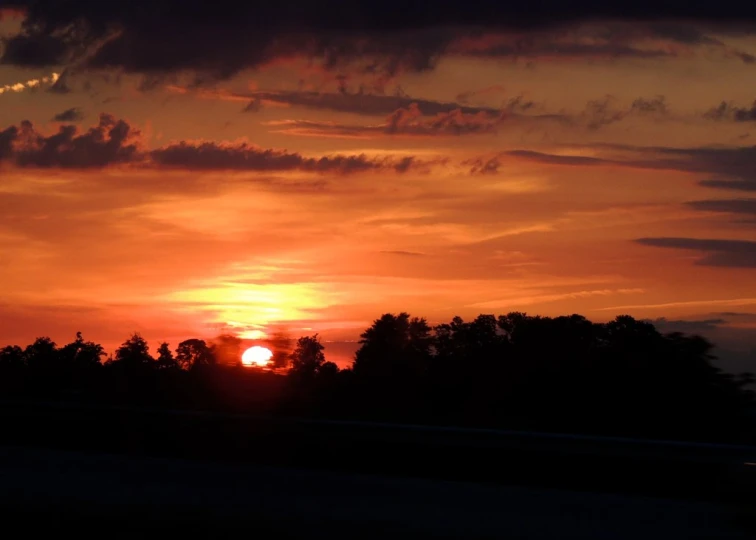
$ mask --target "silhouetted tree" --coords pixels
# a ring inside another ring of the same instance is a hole
[[[7,346],[0,349],[0,392],[4,394],[18,394],[24,392],[24,379],[26,368],[23,348],[15,346]]]
[[[269,364],[270,367],[277,370],[282,370],[289,366],[289,362],[291,353],[287,352],[288,351],[277,349],[279,350],[273,350],[271,358]]]
[[[48,337],[39,337],[31,345],[27,346],[24,352],[24,357],[29,368],[34,372],[39,373],[48,372],[54,368],[58,357],[58,352],[57,345]]]
[[[424,318],[411,318],[409,314],[403,312],[398,315],[385,314],[361,335],[361,347],[356,353],[353,368],[355,375],[361,377],[392,379],[405,378],[415,378],[423,375],[429,366],[432,346],[431,329]]]
[[[498,326],[496,317],[492,315],[481,315],[469,323],[459,317],[454,317],[450,323],[438,325],[434,329],[434,352],[430,374],[434,405],[438,411],[455,417],[461,414],[474,415],[482,420],[488,416],[495,415],[496,409],[502,401],[502,394],[509,378],[506,369],[510,360],[510,345],[505,334]]]
[[[285,330],[277,330],[272,332],[268,340],[265,340],[273,353],[270,363],[270,366],[275,369],[283,369],[288,366],[292,349],[295,344],[294,341]]]
[[[176,351],[176,360],[181,368],[185,370],[193,369],[199,366],[205,366],[214,365],[216,362],[212,349],[208,346],[204,340],[198,339],[190,339],[180,342]]]
[[[15,345],[11,346],[10,345],[0,349],[0,369],[4,372],[11,370],[17,370],[22,369],[25,365],[24,350],[20,347]]]
[[[106,354],[102,346],[96,343],[84,340],[81,332],[76,332],[76,339],[72,342],[62,347],[59,352],[60,357],[63,362],[75,371],[79,371],[98,368],[102,366],[102,359]]]
[[[340,370],[338,366],[334,362],[326,361],[319,367],[318,372],[318,376],[323,378],[330,379],[334,377],[338,374]]]
[[[324,346],[320,343],[318,335],[301,337],[297,341],[295,349],[290,356],[291,366],[290,371],[290,375],[296,378],[305,380],[314,378],[325,363]]]
[[[413,317],[403,312],[397,315],[385,314],[361,335],[361,347],[356,353],[352,368],[354,380],[358,387],[354,394],[355,407],[371,418],[385,418],[395,421],[404,420],[412,422],[422,421],[423,411],[431,405],[427,399],[429,374],[432,358],[433,341],[430,328],[425,319]]]
[[[127,369],[132,368],[138,369],[151,366],[154,360],[149,353],[149,346],[145,339],[139,333],[135,333],[116,350],[112,363],[120,365]]]
[[[152,359],[147,342],[138,334],[131,335],[101,367],[103,348],[77,334],[74,341],[59,348],[50,338],[39,338],[25,348],[10,346],[0,349],[0,395],[26,395],[49,399],[115,399],[132,403],[219,407],[265,407],[312,415],[349,414],[353,417],[412,422],[433,422],[613,434],[721,439],[737,437],[756,443],[754,419],[747,417],[754,403],[752,374],[727,374],[717,367],[712,344],[703,337],[678,333],[661,334],[652,324],[624,314],[607,323],[594,323],[581,316],[542,317],[513,312],[502,316],[481,315],[467,322],[458,316],[431,329],[425,320],[405,313],[381,315],[363,334],[351,370],[341,370],[326,358],[318,335],[301,337],[291,353],[282,339],[266,341],[279,357],[285,354],[292,364],[287,380],[271,372],[226,368],[238,359],[242,341],[234,336],[220,336],[210,345],[198,338],[179,343],[175,359],[167,343],[160,344],[157,361]]]
[[[168,343],[163,341],[159,346],[157,350],[158,357],[156,363],[156,367],[160,370],[173,370],[179,368],[178,362],[175,359]]]

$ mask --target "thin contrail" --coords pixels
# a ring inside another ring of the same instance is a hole
[[[40,79],[32,79],[25,82],[20,82],[10,85],[0,86],[0,95],[9,92],[15,92],[17,93],[29,89],[38,87],[43,84],[54,84],[59,79],[60,75],[57,73],[53,73],[49,76],[47,76]]]

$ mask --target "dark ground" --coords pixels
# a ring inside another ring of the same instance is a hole
[[[360,538],[756,538],[755,472],[756,449],[715,445],[697,445],[501,432],[259,418],[130,409],[99,409],[5,404],[0,409],[0,516],[4,525],[18,524],[23,532],[90,533],[116,538],[139,536],[224,536]]]
[[[6,526],[11,518],[23,523],[25,533],[53,529],[80,533],[102,531],[109,538],[158,535],[222,536],[244,534],[261,537],[388,538],[579,538],[590,539],[751,538],[737,509],[723,504],[461,482],[387,477],[246,465],[103,455],[12,447],[0,448],[3,514]]]

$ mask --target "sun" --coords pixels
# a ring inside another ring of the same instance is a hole
[[[265,347],[259,346],[254,346],[247,349],[242,355],[242,364],[246,366],[266,366],[269,362],[273,354],[271,350]]]

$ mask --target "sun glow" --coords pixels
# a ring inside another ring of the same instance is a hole
[[[242,364],[246,366],[266,366],[269,362],[273,354],[271,350],[265,347],[259,346],[253,346],[245,351],[242,356]]]

